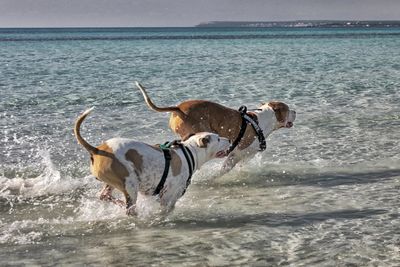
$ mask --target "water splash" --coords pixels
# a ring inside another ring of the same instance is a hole
[[[40,150],[38,154],[41,158],[41,166],[37,166],[37,168],[43,167],[43,169],[39,176],[32,178],[12,178],[0,177],[0,196],[5,197],[9,196],[30,197],[36,197],[50,194],[54,195],[72,191],[73,190],[88,184],[92,177],[75,178],[62,176],[59,170],[57,169],[52,160],[50,151],[46,150]]]

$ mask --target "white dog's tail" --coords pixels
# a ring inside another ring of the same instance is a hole
[[[93,107],[89,109],[88,109],[81,114],[78,118],[75,123],[74,132],[76,138],[79,144],[81,144],[91,155],[100,153],[99,152],[99,150],[95,147],[91,145],[85,140],[81,137],[80,131],[80,127],[83,121],[90,113],[94,108]]]
[[[145,90],[145,89],[140,83],[136,81],[135,83],[141,92],[144,98],[146,103],[147,103],[148,107],[158,112],[175,112],[179,115],[183,117],[186,117],[186,114],[180,110],[180,108],[176,106],[170,107],[158,107],[153,103]]]

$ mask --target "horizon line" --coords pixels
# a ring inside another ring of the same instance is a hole
[[[212,20],[204,22],[200,22],[194,25],[188,26],[125,26],[65,26],[0,26],[0,29],[57,29],[78,28],[76,29],[83,28],[192,28],[197,27],[200,25],[214,23],[279,23],[302,22],[395,22],[400,23],[400,19],[388,19],[380,20],[376,19],[368,20],[346,19],[297,19],[293,20]]]

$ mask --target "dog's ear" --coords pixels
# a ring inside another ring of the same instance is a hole
[[[277,119],[277,121],[282,123],[285,122],[287,115],[289,109],[287,105],[281,102],[271,102],[267,104],[272,108],[275,113],[275,115]]]
[[[210,142],[210,136],[206,136],[206,137],[199,138],[197,143],[198,147],[202,148],[206,148],[207,146]]]
[[[187,140],[194,135],[196,134],[193,133],[189,133],[191,134],[188,134],[182,137],[182,141],[186,141]]]

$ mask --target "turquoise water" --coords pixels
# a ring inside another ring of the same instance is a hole
[[[125,29],[0,29],[0,260],[1,264],[75,265],[79,264],[100,265],[110,264],[227,266],[238,265],[264,266],[268,265],[317,266],[395,266],[400,264],[400,225],[399,220],[400,152],[400,29],[209,29],[187,28],[165,29]],[[154,102],[160,105],[173,105],[188,99],[207,99],[235,108],[245,104],[250,108],[269,100],[282,100],[298,112],[294,128],[278,130],[268,138],[266,151],[239,165],[228,174],[217,177],[222,161],[214,160],[194,175],[193,182],[173,213],[163,220],[151,216],[152,207],[146,199],[141,199],[140,218],[127,218],[121,209],[97,199],[101,184],[89,174],[89,156],[76,142],[72,133],[73,123],[79,113],[89,107],[96,107],[82,129],[83,134],[93,145],[115,136],[128,137],[150,143],[159,143],[176,138],[168,128],[168,114],[156,113],[148,109],[134,84],[136,80],[146,86]]]

